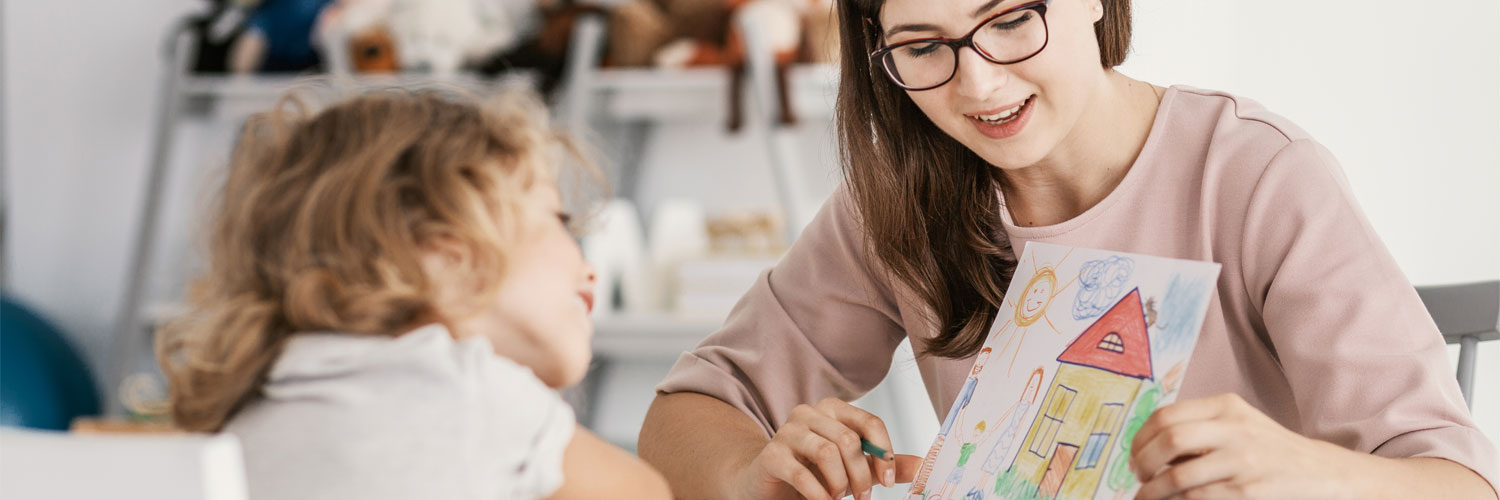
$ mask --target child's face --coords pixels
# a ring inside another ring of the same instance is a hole
[[[552,387],[564,387],[579,382],[586,373],[591,356],[590,342],[594,332],[588,315],[592,307],[595,271],[582,257],[580,249],[562,220],[561,202],[557,187],[549,182],[538,182],[526,195],[517,240],[508,258],[506,275],[499,288],[495,301],[474,318],[462,322],[463,335],[482,333],[490,339],[497,353],[531,368],[542,381]]]

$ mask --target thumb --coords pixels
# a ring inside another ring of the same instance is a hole
[[[897,454],[894,459],[895,465],[895,481],[898,483],[908,483],[912,482],[916,475],[922,464],[923,458],[912,455]]]

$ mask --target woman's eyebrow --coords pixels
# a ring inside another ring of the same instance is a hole
[[[909,31],[927,31],[936,32],[941,31],[941,28],[932,24],[903,24],[894,26],[885,32],[885,37],[889,38],[898,33]],[[970,18],[977,18],[986,13],[1005,0],[990,0],[970,14]]]
[[[990,0],[984,4],[970,14],[970,18],[977,18],[983,15],[1005,0]]]

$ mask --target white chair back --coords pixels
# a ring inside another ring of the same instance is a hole
[[[248,496],[241,448],[234,436],[174,435],[111,435],[71,434],[0,427],[0,499],[33,500],[59,499],[180,500],[246,500]]]

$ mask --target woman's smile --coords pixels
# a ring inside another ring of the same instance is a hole
[[[1029,121],[1036,96],[1032,95],[1018,104],[992,110],[975,113],[965,113],[964,115],[973,126],[984,136],[994,139],[1003,139],[1017,135],[1023,130]]]

